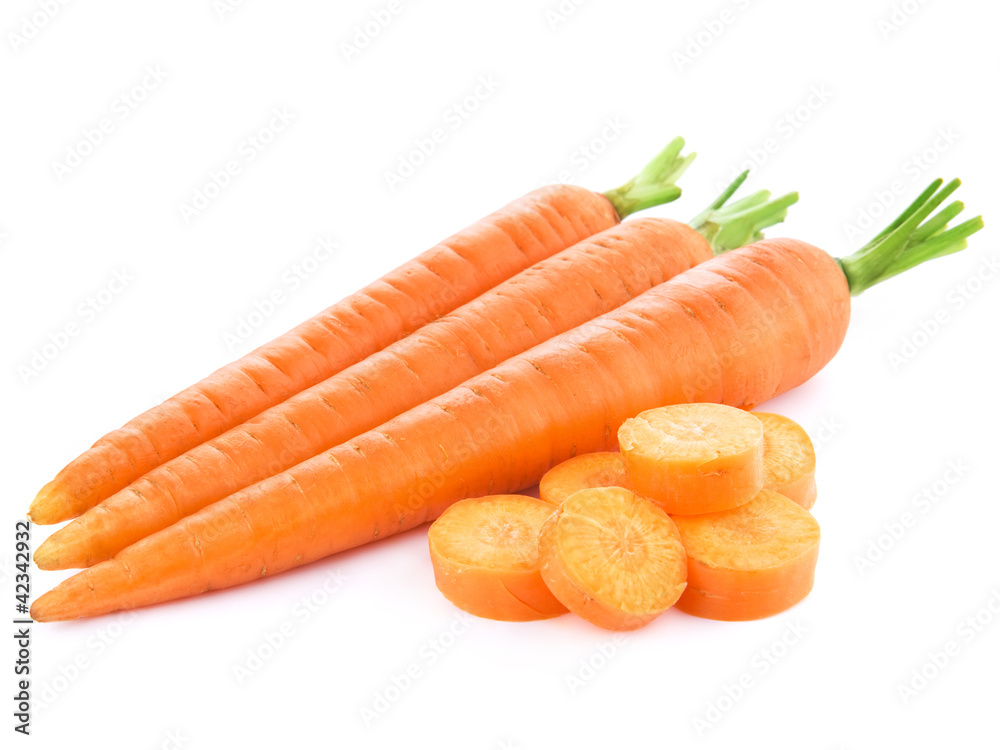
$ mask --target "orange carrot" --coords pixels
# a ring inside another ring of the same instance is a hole
[[[273,475],[380,424],[539,343],[613,309],[637,295],[712,256],[712,250],[703,236],[686,225],[661,219],[637,219],[599,233],[511,278],[463,307],[233,429],[157,467],[55,533],[35,551],[34,561],[42,569],[85,567],[109,558],[125,547],[230,494]]]
[[[754,415],[762,422],[764,434],[764,488],[776,491],[808,510],[815,504],[817,489],[815,478],[816,457],[813,445],[806,431],[791,419],[782,415],[753,411]]]
[[[554,505],[560,505],[569,497],[580,490],[607,487],[628,487],[622,455],[618,452],[596,452],[576,456],[550,469],[542,478],[539,484],[540,499]]]
[[[352,440],[230,496],[121,551],[115,558],[76,574],[34,602],[31,613],[36,620],[73,619],[144,606],[252,581],[426,523],[459,499],[513,491],[535,484],[548,468],[577,454],[614,448],[618,426],[628,417],[659,405],[707,400],[735,406],[760,403],[806,381],[831,359],[844,341],[852,295],[922,261],[961,249],[981,218],[947,230],[947,219],[958,213],[953,204],[931,219],[927,218],[956,185],[939,192],[937,183],[871,244],[839,262],[810,244],[788,239],[764,241],[718,256],[641,295],[617,309],[516,357]]]
[[[631,212],[676,199],[681,191],[673,184],[694,157],[680,157],[683,140],[677,138],[632,181],[604,195],[569,185],[548,186],[534,191],[481,220],[285,334],[228,365],[105,436],[67,466],[37,494],[28,511],[33,522],[47,525],[73,518],[123,488],[153,468],[214,437],[374,353],[425,324],[467,302],[529,266],[615,224]]]
[[[228,495],[335,446],[554,336],[619,306],[635,296],[728,248],[711,244],[699,233],[709,226],[727,228],[741,223],[745,235],[783,218],[794,193],[772,202],[759,200],[748,212],[725,209],[704,214],[698,229],[665,219],[638,219],[604,231],[524,271],[448,315],[234,429],[154,469],[51,536],[35,553],[34,560],[42,570],[85,567],[107,559],[127,546]],[[731,195],[745,175],[741,176],[723,195]],[[754,195],[767,198],[766,190]]]
[[[624,422],[617,432],[629,488],[654,502],[670,514],[699,514],[735,507],[751,500],[763,488],[764,478],[763,452],[763,428],[759,419],[743,410],[720,404],[708,403],[670,405],[648,410]]]
[[[460,608],[476,616],[503,621],[524,621],[544,619],[567,613],[566,609],[545,585],[539,569],[539,531],[553,510],[551,505],[535,498],[519,495],[497,495],[463,500],[449,507],[431,526],[428,533],[429,548],[437,586],[447,599]]]
[[[676,526],[669,516],[654,504],[624,488],[608,487],[581,490],[575,493],[556,509],[542,527],[538,544],[541,576],[557,599],[571,611],[594,625],[611,630],[632,630],[645,626],[678,600],[686,585],[686,555]]]
[[[750,502],[732,509],[701,515],[673,516],[687,554],[688,585],[677,603],[678,608],[690,614],[711,619],[732,621],[760,619],[784,611],[804,598],[812,590],[820,540],[819,526],[809,512],[784,496],[769,490],[763,490]]]

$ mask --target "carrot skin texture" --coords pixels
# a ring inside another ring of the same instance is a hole
[[[614,309],[643,292],[712,257],[709,241],[689,226],[664,219],[634,219],[604,231],[529,268],[444,317],[234,429],[154,469],[52,535],[35,553],[35,562],[43,569],[86,567],[109,558],[131,544],[216,501],[359,435],[540,343]]]
[[[710,260],[609,313],[508,361],[352,440],[229,497],[125,549],[114,558],[75,575],[36,601],[31,614],[37,620],[73,619],[139,607],[251,581],[426,523],[461,498],[511,492],[536,483],[548,468],[579,453],[614,449],[618,426],[631,415],[664,404],[714,400],[734,406],[759,403],[808,380],[838,351],[846,332],[851,304],[847,283],[837,263],[823,251],[796,240],[767,240]],[[733,328],[710,332],[703,325],[720,301],[737,323]],[[782,362],[762,376],[746,377],[760,361],[771,361],[780,354]],[[734,308],[748,293],[757,299],[757,311]],[[704,294],[693,294],[688,283],[694,277]],[[723,377],[730,369],[742,374],[737,378]],[[783,314],[765,316],[767,308]]]
[[[812,510],[815,504],[818,494],[818,489],[815,476],[805,476],[793,483],[787,485],[778,490],[782,494],[791,499],[802,507],[807,510]]]
[[[812,590],[819,549],[818,545],[799,560],[797,566],[775,571],[763,571],[756,577],[746,577],[740,583],[744,590],[727,591],[725,599],[713,593],[706,594],[703,587],[718,586],[719,575],[714,569],[699,561],[688,560],[689,586],[676,605],[679,610],[698,617],[723,621],[743,621],[759,619],[776,615],[804,599]],[[734,602],[754,611],[752,615],[734,614]]]
[[[605,196],[569,184],[539,188],[479,221],[269,343],[217,371],[102,438],[57,474],[37,495],[28,512],[32,521],[43,525],[71,519],[125,487],[156,466],[244,422],[268,408],[350,366],[431,321],[465,303],[531,265],[619,222],[614,208]]]

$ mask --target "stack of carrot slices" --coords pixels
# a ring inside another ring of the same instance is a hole
[[[618,433],[620,451],[579,455],[551,469],[539,483],[540,500],[515,494],[462,500],[449,508],[429,529],[430,554],[438,587],[453,604],[477,616],[506,621],[538,620],[571,612],[602,628],[631,631],[647,624],[670,607],[704,618],[732,621],[757,619],[777,614],[802,600],[812,590],[820,536],[819,526],[809,510],[816,500],[815,453],[806,431],[785,416],[697,402],[651,409],[623,423]]]

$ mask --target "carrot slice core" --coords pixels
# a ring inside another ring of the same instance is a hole
[[[580,490],[567,499],[546,522],[541,530],[540,544],[541,576],[557,598],[572,612],[600,627],[612,630],[631,630],[644,626],[676,602],[686,584],[686,557],[676,525],[660,508],[624,488],[611,487]]]

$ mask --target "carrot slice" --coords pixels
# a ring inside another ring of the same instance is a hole
[[[432,524],[428,534],[430,553],[437,586],[447,599],[463,610],[480,617],[508,621],[523,621],[544,619],[564,614],[567,610],[548,590],[539,573],[538,539],[541,526],[553,511],[552,505],[531,497],[516,495],[496,495],[460,501],[449,508]]]
[[[784,611],[804,598],[812,590],[820,540],[820,529],[815,519],[808,511],[779,493],[764,489],[751,502],[729,510],[696,516],[678,516],[674,518],[687,553],[688,585],[677,604],[678,608],[690,614],[710,619],[731,621],[760,619]]]
[[[585,489],[608,487],[627,487],[624,462],[619,452],[596,452],[576,456],[558,465],[547,472],[542,478],[539,485],[539,493],[542,500],[555,505],[560,505],[575,492]]]
[[[660,508],[624,488],[609,487],[580,490],[567,499],[544,524],[539,541],[542,578],[558,599],[571,611],[599,627],[612,630],[632,630],[644,626],[676,602],[686,584],[686,556],[675,524]]]
[[[720,404],[696,403],[674,405],[647,410],[622,424],[618,436],[630,489],[654,501],[670,514],[699,514],[732,508],[749,501],[763,488],[763,427],[759,419],[740,409]]]
[[[816,458],[812,442],[803,428],[788,417],[771,413],[751,412],[762,421],[764,432],[764,467],[765,479],[764,488],[778,492],[808,510],[814,506],[817,495],[815,476]]]

